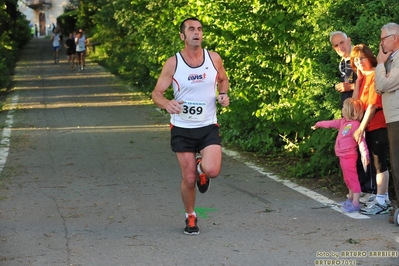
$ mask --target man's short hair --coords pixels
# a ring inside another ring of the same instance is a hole
[[[391,22],[386,24],[381,28],[381,30],[386,29],[388,34],[394,34],[399,35],[399,25],[395,23]]]
[[[330,36],[330,43],[332,43],[332,39],[334,36],[339,34],[344,36],[345,39],[347,39],[347,36],[344,32],[340,31],[335,31],[331,33]]]
[[[202,23],[199,19],[195,17],[190,17],[192,18],[186,18],[180,25],[180,33],[184,33],[185,29],[185,22],[190,20],[197,21],[202,25]]]

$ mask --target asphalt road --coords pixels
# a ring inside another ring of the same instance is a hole
[[[184,211],[180,195],[180,173],[176,158],[169,145],[168,117],[157,111],[154,105],[139,93],[127,88],[115,77],[93,62],[88,62],[85,71],[70,70],[62,56],[60,64],[53,64],[50,41],[45,39],[33,39],[24,49],[15,72],[15,87],[8,93],[4,110],[0,114],[2,137],[0,144],[0,266],[30,265],[95,266],[124,265],[351,265],[398,265],[399,227],[388,223],[387,215],[374,216],[368,219],[353,219],[326,205],[330,202],[345,200],[330,195],[320,200],[309,191],[274,179],[266,170],[226,150],[222,171],[207,193],[197,195],[197,210],[201,233],[197,236],[184,236]]]

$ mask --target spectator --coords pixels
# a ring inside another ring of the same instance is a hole
[[[399,52],[399,25],[395,23],[388,23],[383,26],[381,30],[379,52],[377,56],[377,66],[375,72],[375,88],[377,92],[381,94],[383,111],[386,119],[389,144],[390,154],[391,174],[392,172],[397,203],[396,207],[399,207]],[[393,217],[390,217],[390,222],[393,222]]]
[[[355,137],[359,142],[365,133],[366,142],[370,152],[372,164],[376,171],[377,194],[374,200],[365,207],[360,210],[361,213],[368,215],[383,214],[388,213],[391,208],[391,202],[388,194],[389,174],[387,166],[388,144],[388,140],[386,124],[384,114],[382,110],[382,105],[381,96],[376,93],[375,88],[375,69],[377,62],[375,57],[370,49],[367,45],[361,44],[353,47],[350,58],[352,67],[357,72],[359,77],[354,94],[354,96],[361,100],[364,106],[365,113],[359,128],[355,133]]]

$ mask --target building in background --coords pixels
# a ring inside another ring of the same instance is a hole
[[[53,27],[57,25],[57,18],[64,13],[64,8],[69,2],[69,0],[22,0],[24,1],[19,0],[18,5],[19,11],[25,15],[31,26],[37,25],[38,29],[37,36],[44,36],[51,35]]]

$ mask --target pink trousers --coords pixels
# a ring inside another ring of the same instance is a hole
[[[339,157],[340,161],[340,165],[342,170],[344,181],[348,189],[352,191],[354,193],[359,193],[361,192],[361,188],[360,183],[358,178],[357,169],[356,165],[358,156],[357,154],[352,154],[354,155],[348,155]]]

